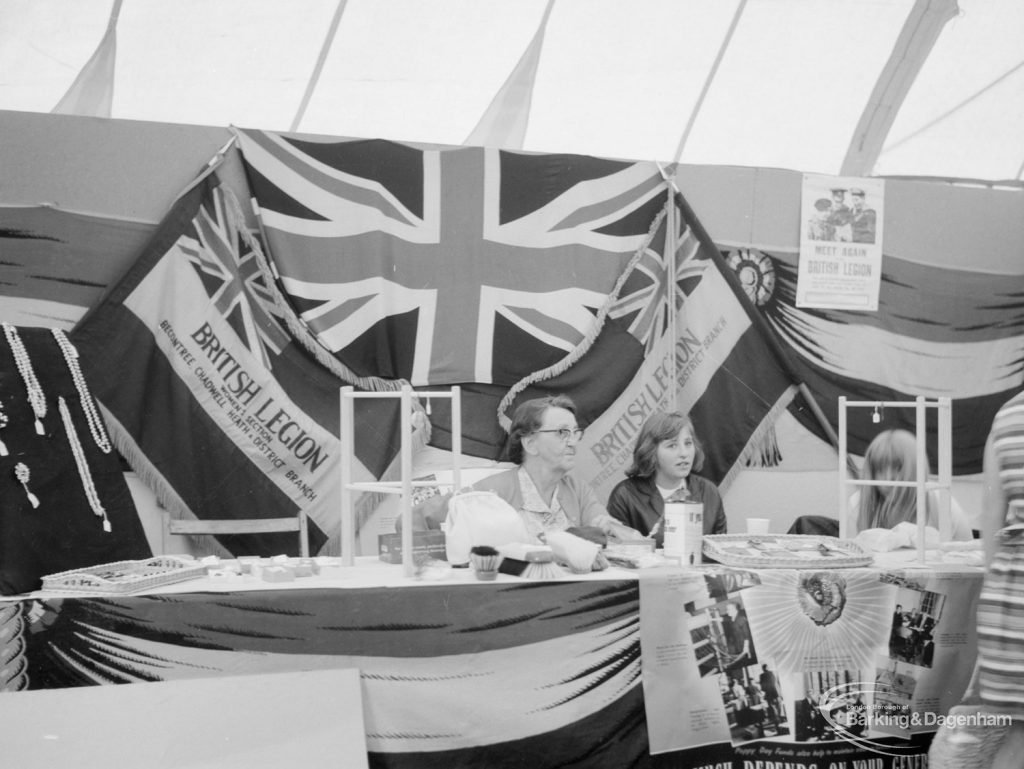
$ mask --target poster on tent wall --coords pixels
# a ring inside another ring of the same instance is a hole
[[[801,199],[800,252],[796,307],[877,311],[881,278],[884,210],[884,181],[870,178],[840,177],[804,174]]]

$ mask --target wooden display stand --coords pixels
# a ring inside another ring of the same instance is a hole
[[[353,491],[371,491],[401,495],[402,547],[402,562],[405,576],[410,577],[415,573],[413,546],[412,493],[414,487],[437,486],[439,481],[413,481],[412,432],[412,396],[430,398],[451,398],[452,446],[452,483],[454,489],[460,489],[461,431],[461,389],[454,385],[450,391],[414,392],[408,384],[399,391],[375,392],[357,392],[350,386],[341,388],[340,415],[341,457],[341,561],[343,566],[354,566],[356,536]],[[401,398],[401,420],[400,481],[353,482],[352,462],[354,457],[354,400],[372,398]]]
[[[951,501],[952,472],[951,425],[951,398],[940,398],[930,401],[921,396],[912,401],[848,401],[844,395],[838,398],[839,478],[839,524],[840,538],[846,538],[851,486],[868,486],[915,487],[917,492],[917,547],[919,563],[925,563],[925,538],[927,491],[934,489],[945,490],[946,494],[941,497],[944,510],[938,511],[945,514],[942,520],[948,520]],[[914,481],[863,480],[850,478],[846,460],[847,454],[847,409],[856,407],[877,409],[888,407],[915,407],[916,466],[917,474]],[[938,463],[937,480],[929,480],[926,446],[926,410],[932,408],[937,409]]]

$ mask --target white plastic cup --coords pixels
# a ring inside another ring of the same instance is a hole
[[[756,534],[761,535],[768,534],[770,529],[770,519],[766,518],[746,518],[747,534]]]

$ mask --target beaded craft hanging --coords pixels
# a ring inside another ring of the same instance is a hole
[[[31,360],[15,326],[4,321],[3,326],[5,335],[11,350],[18,370],[26,389],[28,400],[32,408],[35,418],[35,428],[38,435],[45,435],[42,420],[47,414],[47,406],[44,393],[34,371]]]
[[[96,516],[102,518],[104,532],[111,532],[112,528],[109,519],[100,499],[91,474],[84,451],[79,439],[71,417],[70,411],[63,397],[58,397],[58,405],[61,416],[86,497],[92,510]]]
[[[111,444],[95,402],[90,393],[78,362],[78,351],[67,337],[62,329],[51,329],[53,335],[59,346],[79,395],[82,409],[85,415],[89,429],[95,443],[103,453],[110,453],[112,448]]]

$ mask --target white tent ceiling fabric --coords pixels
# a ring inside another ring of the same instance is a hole
[[[456,144],[466,141],[536,38],[541,40],[530,83],[520,149],[672,161],[685,134],[680,160],[688,164],[772,167],[839,175],[865,115],[882,116],[885,129],[863,175],[951,179],[1020,187],[1024,172],[1024,3],[1016,0],[428,0],[305,0],[299,3],[235,0],[0,0],[0,109],[49,112],[59,103],[103,40],[113,8],[118,10],[110,117]],[[912,78],[895,103],[875,103],[888,78]],[[927,17],[936,20],[934,36],[924,30]]]

